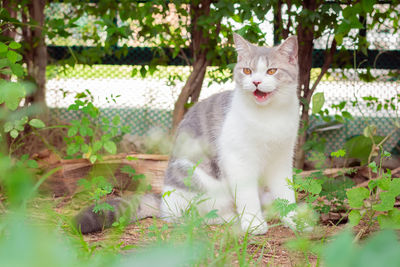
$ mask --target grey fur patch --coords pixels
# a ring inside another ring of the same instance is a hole
[[[165,185],[169,185],[175,188],[186,188],[183,181],[188,175],[188,171],[196,164],[210,176],[216,179],[220,179],[220,170],[218,166],[219,156],[216,146],[217,139],[221,132],[223,123],[227,113],[230,108],[232,99],[233,91],[225,91],[214,95],[198,103],[191,108],[185,116],[178,128],[173,152],[172,152],[165,177]],[[192,185],[198,184],[196,180],[196,174],[192,178]],[[187,163],[191,163],[189,167]]]

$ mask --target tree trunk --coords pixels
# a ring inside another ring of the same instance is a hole
[[[205,55],[203,58],[197,60],[194,64],[193,69],[175,104],[173,114],[173,118],[172,131],[174,132],[185,114],[185,113],[187,111],[186,106],[190,97],[191,103],[197,102],[202,86],[207,66],[209,65],[209,61],[205,59]]]
[[[217,31],[212,33],[210,32],[205,32],[202,26],[197,23],[200,16],[208,16],[210,12],[211,0],[204,0],[199,3],[191,3],[190,7],[191,21],[191,43],[190,48],[194,59],[192,71],[175,104],[173,114],[172,131],[174,133],[187,110],[186,106],[190,99],[190,104],[196,103],[199,98],[207,67],[210,65],[210,61],[206,57],[209,50],[210,36],[219,34],[220,22],[217,25]]]
[[[314,28],[300,22],[297,29],[299,48],[299,81],[297,93],[300,100],[301,113],[300,120],[300,127],[295,154],[295,162],[294,166],[299,169],[304,168],[305,156],[305,152],[303,148],[306,141],[306,132],[309,122],[309,104],[311,99],[312,93],[310,89],[310,76],[312,65],[312,57],[314,34]],[[303,2],[303,8],[311,10],[316,10],[316,1],[312,0]]]
[[[28,79],[35,83],[36,87],[36,91],[31,95],[27,97],[26,102],[28,104],[34,103],[39,105],[44,110],[42,111],[47,112],[47,108],[45,100],[46,69],[47,63],[47,52],[42,29],[44,25],[44,8],[47,0],[36,0],[31,2],[28,4],[29,14],[29,20],[36,23],[36,26],[28,28],[24,31],[24,38],[27,42],[29,46],[29,51],[27,51],[25,60],[26,60],[28,75]]]

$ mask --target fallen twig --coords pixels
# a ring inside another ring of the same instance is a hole
[[[325,169],[323,172],[324,175],[331,177],[337,177],[346,173],[347,173],[351,172],[360,168],[361,167],[354,167],[350,168],[337,168]],[[299,174],[303,177],[306,177],[312,175],[312,174],[320,172],[320,170],[310,170],[308,171],[303,171]]]

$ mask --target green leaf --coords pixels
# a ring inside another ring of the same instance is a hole
[[[89,151],[89,146],[86,144],[82,144],[81,147],[81,152],[84,153],[88,153]]]
[[[359,210],[353,210],[349,213],[348,217],[351,225],[354,226],[358,225],[362,217],[362,215],[361,215]]]
[[[83,126],[87,126],[87,128],[90,124],[90,120],[86,117],[84,117],[81,119],[81,123],[79,123]]]
[[[377,166],[375,161],[374,161],[369,164],[368,165],[368,166],[371,170],[372,172],[377,173],[378,171],[378,166]]]
[[[79,153],[80,145],[76,143],[72,143],[73,144],[69,144],[67,147],[67,155],[72,155],[77,153],[78,151]]]
[[[281,217],[284,217],[292,211],[296,209],[297,205],[296,203],[289,203],[289,201],[285,199],[283,199],[277,198],[273,203],[273,208],[278,212]]]
[[[34,160],[29,160],[28,159],[27,164],[29,168],[34,168],[34,169],[38,168],[38,163]]]
[[[88,127],[84,125],[83,125],[79,128],[79,132],[81,136],[86,136],[88,132],[88,130],[87,132]]]
[[[360,188],[353,188],[347,191],[346,194],[347,195],[349,204],[351,208],[362,208],[364,204],[364,202],[363,201],[369,197],[369,192],[366,188],[362,187],[358,187]]]
[[[339,24],[335,37],[335,39],[339,42],[337,43],[342,43],[343,39],[343,37],[347,35],[351,28],[351,26],[347,20],[343,20],[341,24]]]
[[[29,125],[35,128],[44,128],[45,126],[44,122],[39,119],[32,119],[29,123]]]
[[[70,127],[67,134],[68,134],[68,138],[69,137],[75,136],[78,132],[78,127],[74,126]]]
[[[125,158],[129,161],[138,160],[138,158],[132,156],[128,156]]]
[[[142,78],[144,78],[146,75],[147,71],[144,65],[142,65],[140,69],[140,73]]]
[[[117,149],[116,144],[112,141],[108,140],[110,141],[106,141],[104,144],[104,149],[111,154],[116,154]]]
[[[363,134],[365,137],[370,138],[376,135],[377,129],[376,125],[370,124],[372,125],[368,125],[363,131]]]
[[[0,43],[0,53],[3,53],[8,51],[8,46],[5,44],[1,42]]]
[[[118,130],[120,130],[116,127],[112,127],[110,131],[110,132],[112,136],[116,136],[118,134]]]
[[[102,142],[101,141],[97,141],[93,143],[93,152],[96,152],[101,149],[102,145]]]
[[[90,137],[94,135],[94,132],[92,128],[87,128],[87,136],[91,136]]]
[[[11,110],[15,110],[18,106],[21,100],[21,99],[25,97],[25,90],[24,86],[20,83],[4,81],[0,81],[0,104],[5,102],[6,106]]]
[[[15,139],[18,135],[18,131],[15,129],[14,129],[10,131],[10,136]]]
[[[338,45],[341,45],[342,44],[344,35],[340,33],[336,33],[338,34],[335,34],[335,39]]]
[[[388,191],[394,195],[396,197],[400,195],[400,179],[396,178],[397,179],[392,179],[389,187]]]
[[[130,131],[130,126],[126,125],[122,127],[121,130],[122,133],[129,133]]]
[[[4,132],[10,132],[13,128],[14,130],[14,126],[12,122],[6,122],[4,125]]]
[[[391,153],[387,151],[383,151],[382,157],[389,158],[391,157]]]
[[[368,13],[372,12],[374,7],[372,6],[377,2],[374,0],[361,0],[361,5],[363,9],[366,13]]]
[[[390,189],[391,181],[391,179],[389,178],[383,178],[379,179],[376,179],[378,187],[381,188],[381,189],[386,191]]]
[[[388,211],[393,209],[394,208],[395,200],[395,196],[390,192],[382,192],[379,196],[381,202],[378,204],[372,206],[373,209],[377,211]]]
[[[10,67],[13,73],[14,74],[19,77],[25,76],[24,75],[24,68],[19,64],[10,64]]]
[[[120,122],[120,116],[117,115],[113,117],[112,122],[114,126],[118,126]]]
[[[102,122],[105,124],[109,124],[109,119],[106,117],[102,117]]]
[[[85,141],[83,137],[78,135],[74,136],[76,137],[72,137],[74,138],[76,143],[79,145],[83,144],[84,142],[85,144]]]
[[[11,63],[15,63],[21,60],[22,60],[22,56],[18,53],[14,51],[10,50],[7,53],[7,57],[10,61]]]
[[[396,209],[392,209],[394,210],[390,210],[387,215],[385,214],[381,214],[377,216],[377,219],[381,228],[386,229],[400,229],[400,210]]]
[[[368,187],[370,190],[371,191],[378,186],[378,181],[376,180],[370,180],[368,184]]]
[[[352,266],[352,260],[354,259],[354,255],[357,251],[355,246],[353,244],[353,240],[354,238],[350,231],[351,230],[345,230],[334,237],[331,242],[327,242],[323,249],[324,266],[331,267],[345,266],[349,267]]]
[[[91,182],[86,179],[80,179],[77,181],[77,185],[79,186],[83,186],[85,189],[90,190],[91,188]]]
[[[21,48],[21,44],[14,41],[12,41],[9,45],[10,48],[13,49],[17,49]]]
[[[2,69],[10,66],[10,63],[8,59],[6,58],[0,58],[0,69]]]
[[[347,119],[349,120],[353,120],[354,119],[352,115],[348,112],[346,111],[342,111],[342,116]]]
[[[338,158],[343,157],[346,155],[346,151],[343,149],[339,149],[339,150],[331,152],[331,156],[334,157]]]
[[[89,157],[89,161],[93,164],[95,163],[97,159],[97,155],[92,155]]]
[[[312,98],[312,113],[315,114],[316,114],[321,111],[322,108],[324,104],[325,100],[324,93],[320,92],[319,93],[315,93]]]

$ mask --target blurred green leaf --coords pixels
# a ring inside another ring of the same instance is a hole
[[[18,132],[16,129],[14,129],[10,131],[10,136],[15,139],[16,138],[17,138],[19,133]]]
[[[39,119],[32,119],[31,121],[30,119],[29,125],[36,128],[44,128],[45,126],[44,122]]]
[[[358,225],[362,217],[359,210],[353,210],[349,213],[348,217],[351,225],[354,226]]]
[[[105,145],[103,146],[105,150],[111,154],[116,154],[117,149],[116,144],[112,141],[107,141],[103,144]]]
[[[14,127],[13,123],[11,122],[6,122],[4,125],[4,132],[10,132]]]
[[[67,134],[69,138],[70,137],[75,136],[78,132],[78,127],[74,126],[73,126],[71,127],[70,127]]]
[[[319,93],[315,93],[312,98],[312,113],[315,114],[321,111],[322,108],[324,104],[325,100],[324,93],[320,92]]]
[[[7,57],[10,61],[11,63],[15,63],[21,60],[22,60],[22,56],[14,51],[10,50],[7,53]]]
[[[4,81],[5,80],[0,80],[0,104],[5,103],[7,107],[11,110],[16,110],[21,100],[21,99],[25,97],[25,90],[24,86],[20,83]]]
[[[8,51],[8,46],[2,42],[0,42],[0,53],[3,53]]]
[[[17,49],[21,48],[21,44],[14,41],[12,41],[9,45],[10,48],[13,49]]]
[[[347,191],[347,195],[349,204],[351,208],[359,208],[363,207],[364,203],[363,201],[369,197],[369,192],[366,188],[360,187],[358,188],[353,188]]]

